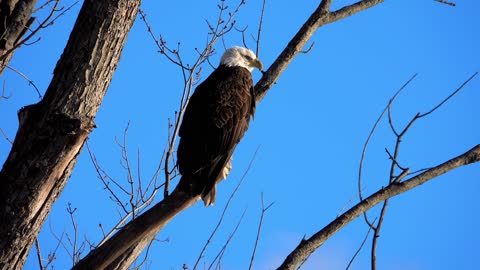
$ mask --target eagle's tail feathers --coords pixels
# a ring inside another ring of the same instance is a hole
[[[207,207],[214,204],[216,196],[216,185],[215,185],[207,192],[209,193],[202,193],[201,197],[204,203],[205,207]]]

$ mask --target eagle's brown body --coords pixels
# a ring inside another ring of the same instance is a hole
[[[248,127],[250,118],[254,115],[255,101],[253,94],[253,83],[250,71],[243,67],[236,66],[230,67],[221,64],[206,80],[197,87],[187,106],[179,132],[180,140],[177,153],[179,171],[183,175],[178,186],[182,191],[189,192],[192,196],[201,195],[206,205],[214,204],[215,196],[215,184],[226,176],[223,171],[229,162],[236,146],[244,135]]]

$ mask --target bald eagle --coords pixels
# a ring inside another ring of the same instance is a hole
[[[188,102],[179,131],[180,140],[177,151],[177,163],[181,177],[178,187],[182,191],[187,192],[194,196],[200,195],[206,206],[213,205],[216,195],[216,183],[225,178],[232,167],[230,161],[235,148],[244,135],[248,127],[250,118],[254,116],[255,104],[255,99],[253,91],[253,82],[251,73],[255,67],[263,71],[263,64],[250,49],[235,46],[226,50],[222,56],[218,67],[212,72],[208,78],[197,87]]]

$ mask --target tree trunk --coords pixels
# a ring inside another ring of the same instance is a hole
[[[71,173],[81,149],[88,135],[94,127],[94,118],[108,87],[121,55],[129,31],[137,14],[141,0],[86,0],[83,5],[64,51],[55,69],[53,78],[42,101],[36,104],[24,107],[19,113],[19,127],[12,148],[0,174],[0,269],[21,269],[32,244],[53,204],[62,190]]]
[[[12,57],[17,45],[35,18],[31,16],[34,8],[38,0],[0,0],[0,76]]]

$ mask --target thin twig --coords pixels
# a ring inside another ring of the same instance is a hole
[[[393,101],[392,99],[391,99],[387,106],[388,110],[388,122],[391,129],[395,136],[399,136],[399,135],[395,128],[392,117],[391,112],[391,105]]]
[[[465,85],[473,79],[478,73],[477,71],[470,77],[459,87],[446,98],[429,111],[423,114],[417,113],[399,134],[395,132],[396,138],[395,149],[393,155],[387,150],[386,150],[391,160],[391,163],[389,177],[389,183],[398,182],[409,173],[410,169],[402,167],[398,163],[398,157],[400,150],[400,146],[402,142],[403,137],[410,129],[413,125],[415,121],[421,118],[429,115],[435,111],[439,108],[462,89],[463,89]],[[371,269],[376,270],[376,252],[378,240],[385,215],[388,205],[389,199],[386,199],[383,204],[380,212],[378,224],[373,228],[374,234],[372,241],[371,258]],[[401,168],[402,172],[399,176],[395,177],[395,167]],[[389,121],[393,131],[396,130],[391,122],[393,121]]]
[[[27,41],[31,39],[34,36],[42,29],[46,28],[52,25],[58,18],[62,16],[72,8],[79,2],[77,1],[75,2],[71,5],[65,9],[63,7],[59,9],[57,9],[57,7],[60,2],[60,0],[55,0],[55,3],[50,12],[45,19],[41,22],[39,26],[33,30],[31,30],[30,34],[20,41],[15,43],[13,47],[3,53],[0,57],[0,61],[4,60],[11,53],[22,45],[27,43]],[[58,11],[62,11],[61,13],[52,19],[53,15],[57,12],[60,12]]]
[[[233,237],[241,224],[241,223],[246,212],[246,208],[245,208],[236,225],[233,231],[232,231],[227,239],[227,240],[214,259],[208,268],[208,270],[210,270],[213,266],[214,263],[218,260],[218,261],[217,265],[219,269],[220,263],[222,257],[225,252],[228,245],[233,238]]]
[[[57,241],[57,243],[59,243],[70,257],[71,258],[73,258],[73,256],[70,252],[70,250],[65,244],[63,241],[63,238],[65,234],[64,230],[59,238],[54,231],[50,223],[49,225],[51,234],[52,234]]]
[[[4,79],[3,83],[2,90],[0,97],[0,100],[5,99],[9,99],[10,97],[10,95],[5,95],[5,91],[6,87],[5,88],[6,84],[6,82]]]
[[[91,151],[88,141],[86,142],[87,152],[88,152],[93,165],[97,173],[98,179],[100,179],[104,186],[104,189],[108,190],[110,194],[109,198],[122,208],[123,211],[128,214],[129,212],[125,207],[122,201],[114,190],[111,188],[108,179],[118,187],[120,188],[120,190],[128,194],[128,191],[127,191],[104,171],[99,164],[97,160],[93,151]]]
[[[302,50],[298,53],[307,54],[313,49],[313,48],[315,44],[315,42],[311,42],[313,43],[309,46],[309,48],[305,50]]]
[[[37,257],[39,265],[40,270],[44,270],[45,269],[42,262],[42,258],[41,253],[40,246],[38,238],[39,237],[35,238],[34,242],[35,244]]]
[[[68,203],[67,211],[69,214],[71,222],[73,229],[73,233],[74,237],[73,242],[70,238],[68,234],[66,234],[71,246],[72,246],[72,266],[73,266],[77,263],[80,258],[82,251],[81,249],[77,248],[78,230],[78,226],[75,220],[74,215],[75,211],[77,210],[76,208],[72,208],[70,203]]]
[[[461,86],[457,88],[457,89],[441,102],[439,104],[429,111],[425,113],[420,115],[418,118],[421,118],[426,116],[437,110],[439,108],[451,98],[455,95],[461,90],[462,90],[464,86],[468,84],[478,73],[479,72],[475,72],[474,74],[470,76],[467,80],[463,82]]]
[[[140,161],[140,148],[137,148],[137,177],[138,185],[136,197],[136,200],[134,204],[137,205],[143,196],[142,195],[143,193],[142,188],[141,171],[140,166],[141,168]]]
[[[50,223],[49,225],[50,229],[51,232],[57,240],[57,243],[53,252],[49,252],[48,256],[47,257],[47,264],[44,265],[44,269],[48,269],[49,265],[53,263],[56,259],[56,254],[61,244],[62,245],[63,245],[62,241],[64,233],[62,231],[62,234],[60,238],[57,237],[53,231],[53,230]],[[53,265],[52,268],[53,270]]]
[[[263,23],[265,7],[266,3],[266,0],[263,0],[262,8],[261,13],[259,25],[257,34],[256,45],[256,51],[255,53],[257,57],[258,58],[260,51],[259,52],[260,45],[261,35]]]
[[[393,164],[397,166],[397,167],[403,171],[407,170],[407,168],[402,167],[397,161],[393,155],[392,157],[392,155],[386,147],[385,150],[387,154],[388,155],[390,160],[392,160]],[[393,175],[391,175],[391,179],[395,178],[395,176]]]
[[[0,133],[2,133],[2,134],[5,139],[6,140],[11,144],[13,144],[13,142],[4,131],[1,127],[0,129]]]
[[[408,173],[409,176],[412,175],[416,174],[421,173],[423,172],[431,169],[431,167],[427,168],[424,168],[411,172]]]
[[[159,172],[164,159],[164,153],[163,153],[155,172],[147,186],[143,191],[141,190],[140,163],[140,150],[138,150],[138,159],[137,163],[138,165],[137,172],[139,185],[137,193],[139,198],[135,199],[131,209],[127,210],[119,196],[110,186],[109,182],[113,182],[120,190],[127,195],[131,195],[131,191],[128,191],[124,188],[115,180],[108,175],[101,167],[89,145],[88,140],[86,146],[91,160],[97,173],[98,178],[102,181],[104,187],[110,194],[110,198],[120,206],[124,213],[125,214],[120,215],[120,219],[107,234],[101,224],[98,224],[102,232],[103,238],[97,246],[97,247],[101,245],[106,241],[126,223],[131,218],[133,218],[144,210],[152,203],[158,190],[162,188],[164,184],[157,186],[156,182],[157,182]],[[124,137],[124,143],[120,144],[117,139],[117,143],[122,150],[122,157],[125,161],[127,151],[124,147],[126,144],[126,140]],[[126,165],[121,166],[128,171],[129,162],[126,162]],[[133,181],[133,177],[130,172],[130,181]],[[128,130],[128,125],[124,132],[124,136]]]
[[[203,257],[203,255],[214,236],[222,223],[227,210],[236,193],[239,189],[244,180],[248,174],[252,166],[256,156],[260,147],[259,145],[256,150],[251,159],[248,166],[237,185],[230,195],[229,199],[225,205],[221,215],[215,227],[210,236],[207,240],[198,257],[196,262],[193,267],[193,270],[197,268],[200,261]]]
[[[248,48],[248,46],[246,42],[245,34],[247,29],[248,29],[248,24],[244,29],[240,29],[236,27],[235,26],[235,30],[241,33],[242,37],[242,43],[245,48]],[[257,56],[258,58],[258,53]]]
[[[346,268],[346,270],[348,270],[356,258],[357,256],[360,252],[367,240],[370,233],[372,229],[372,227],[370,226],[368,226],[368,230],[361,244],[349,262]],[[377,218],[376,217],[373,221],[374,224],[375,222]]]
[[[274,204],[273,202],[269,204],[269,205],[265,207],[264,202],[263,191],[261,194],[261,199],[262,209],[259,224],[258,226],[256,238],[253,250],[250,261],[249,268],[247,269],[251,270],[252,269],[255,256],[257,247],[259,242],[261,230],[263,222],[264,216],[267,210]]]
[[[336,217],[340,216],[349,205],[354,201],[355,197],[359,196],[357,195],[359,194],[356,194],[352,196],[343,206],[338,212],[336,216]]]
[[[375,122],[364,144],[359,164],[358,178],[357,185],[358,191],[358,195],[361,202],[363,200],[362,189],[362,179],[363,167],[365,159],[367,148],[371,139],[373,136],[379,123],[386,111],[399,94],[416,78],[417,74],[415,74],[409,79],[404,83],[390,99],[388,103]],[[364,219],[367,224],[368,225],[373,228],[373,224],[368,219],[367,213],[365,211],[364,215]]]
[[[13,71],[19,75],[27,81],[29,85],[33,86],[37,93],[39,97],[40,100],[42,97],[38,88],[33,81],[34,80],[31,80],[24,74],[15,68],[11,67],[12,66],[0,64],[1,65]]]
[[[455,7],[456,5],[455,3],[443,0],[434,0],[434,1],[444,4],[449,5]]]
[[[56,0],[47,0],[49,1],[45,1],[45,3],[44,3],[38,7],[39,8],[34,9],[32,13],[36,13],[40,11],[46,7],[51,5],[49,4],[52,2],[58,1]]]
[[[127,182],[129,183],[130,189],[128,193],[129,197],[130,206],[130,210],[132,214],[132,218],[136,218],[136,211],[135,213],[136,208],[135,199],[135,183],[131,168],[131,167],[128,155],[127,144],[127,136],[128,130],[130,126],[130,121],[128,121],[127,125],[125,128],[123,135],[123,144],[119,146],[121,147],[122,158],[125,163],[125,167],[124,167],[127,173]]]

